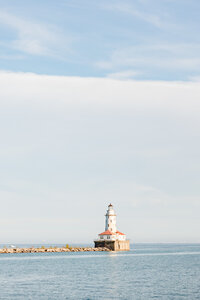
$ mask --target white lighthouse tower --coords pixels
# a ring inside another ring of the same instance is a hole
[[[116,215],[112,204],[109,204],[108,207],[105,217],[105,231],[101,233],[98,235],[98,239],[94,241],[95,243],[95,247],[107,247],[112,250],[118,251],[123,250],[128,250],[130,249],[129,244],[129,240],[126,240],[126,235],[123,233],[117,230],[116,221]]]
[[[114,233],[116,233],[117,229],[116,228],[116,215],[114,211],[113,206],[111,203],[108,207],[107,214],[106,212],[105,218],[106,216],[105,223],[105,231],[109,230],[110,231]]]

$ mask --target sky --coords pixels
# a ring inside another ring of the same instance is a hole
[[[104,228],[104,217],[108,203],[113,204],[117,214],[117,225],[119,230],[126,233],[131,242],[200,242],[200,178],[199,174],[200,164],[200,73],[199,0],[176,0],[88,1],[69,1],[65,0],[51,1],[0,1],[0,206],[0,243],[91,243]]]

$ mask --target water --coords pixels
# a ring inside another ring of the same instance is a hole
[[[164,299],[188,299],[186,300],[200,299],[200,244],[185,245],[165,244],[138,244],[132,246],[132,250],[128,252],[109,253],[105,252],[65,253],[43,253],[21,254],[4,254],[0,255],[0,299],[6,300],[11,299],[82,299],[86,300],[93,299],[131,299],[135,300]]]

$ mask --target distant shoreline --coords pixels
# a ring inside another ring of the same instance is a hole
[[[106,251],[111,251],[111,250],[105,247],[96,247],[98,248],[90,247],[51,247],[45,248],[47,247],[42,247],[34,248],[36,247],[25,248],[21,248],[15,247],[17,248],[4,248],[0,249],[0,254],[4,254],[23,253],[43,253],[66,252],[87,252]]]

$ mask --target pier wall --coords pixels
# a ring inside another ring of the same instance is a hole
[[[96,240],[98,241],[94,241],[95,245],[95,248],[101,247],[105,247],[111,250],[112,251],[129,251],[130,249],[130,244],[129,240],[121,241],[118,240],[114,241],[109,241],[103,240],[105,241]]]

